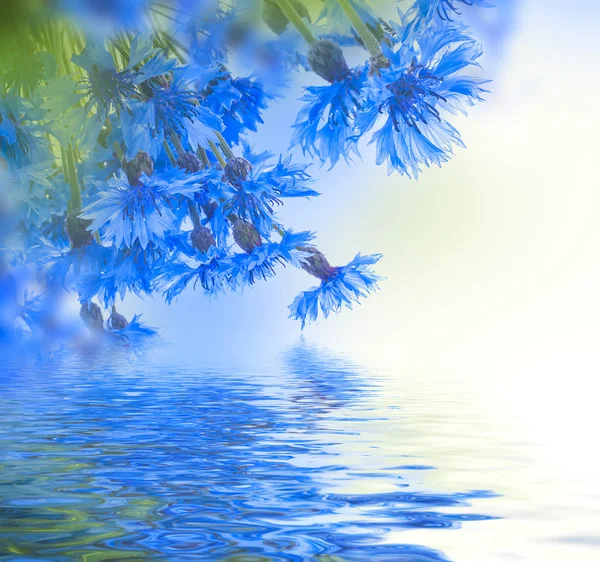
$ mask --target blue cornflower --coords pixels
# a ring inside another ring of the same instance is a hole
[[[357,255],[348,265],[341,267],[331,267],[323,255],[317,250],[312,249],[310,258],[306,259],[304,269],[321,280],[321,285],[300,293],[289,307],[290,311],[290,318],[301,320],[303,329],[307,320],[312,321],[317,320],[319,308],[326,319],[331,312],[339,313],[343,305],[351,309],[354,302],[358,303],[361,298],[378,289],[377,283],[381,278],[373,273],[368,267],[378,262],[382,255],[377,254],[366,256]]]
[[[418,34],[411,25],[407,30],[394,25],[397,31],[397,37],[402,40],[392,48],[382,45],[383,54],[387,61],[373,69],[368,86],[367,102],[357,116],[356,127],[361,135],[373,128],[383,114],[384,124],[373,134],[371,142],[375,142],[377,149],[377,165],[387,161],[389,174],[394,170],[417,177],[422,165],[441,164],[449,160],[455,145],[464,146],[458,131],[442,117],[442,110],[454,114],[458,111],[466,112],[466,108],[482,100],[481,95],[484,91],[481,86],[486,81],[458,74],[468,66],[475,65],[481,54],[480,45],[455,26],[430,26]]]
[[[32,164],[39,165],[42,161],[47,162],[53,157],[48,140],[44,134],[49,132],[47,126],[41,123],[47,116],[41,105],[41,100],[35,97],[27,100],[18,96],[8,94],[0,98],[0,155],[6,160],[12,174],[19,168]]]
[[[291,231],[284,231],[280,242],[268,242],[257,245],[249,252],[233,254],[226,259],[222,260],[220,270],[222,275],[227,278],[230,288],[235,291],[260,279],[266,279],[275,275],[274,267],[278,264],[284,265],[288,263],[296,267],[301,267],[304,259],[310,256],[307,250],[315,236],[307,231],[295,233]]]
[[[156,329],[146,325],[140,321],[141,315],[134,315],[131,321],[129,321],[125,327],[120,329],[110,329],[105,332],[105,336],[109,339],[109,341],[113,340],[123,341],[132,346],[136,347],[146,342],[147,338],[152,338],[158,334]]]
[[[118,296],[123,300],[127,292],[132,292],[138,296],[151,293],[153,289],[153,279],[156,271],[160,270],[164,260],[154,252],[143,252],[138,249],[131,251],[118,251],[114,248],[110,248],[111,259],[101,264],[94,270],[80,275],[76,283],[76,289],[81,303],[87,302],[96,297],[107,308],[113,304]]]
[[[132,40],[127,68],[117,71],[113,57],[100,42],[90,41],[83,52],[78,55],[73,55],[72,61],[86,71],[87,77],[82,80],[79,85],[79,92],[88,98],[88,107],[96,107],[99,112],[99,120],[103,120],[113,107],[118,111],[124,110],[128,100],[140,99],[140,94],[137,88],[141,83],[168,73],[173,69],[176,63],[176,59],[169,59],[164,52],[160,52],[152,46],[152,36],[148,34],[140,34]]]
[[[267,168],[263,162],[254,169],[246,159],[237,157],[230,160],[225,169],[224,177],[229,184],[228,193],[224,191],[224,195],[221,202],[222,214],[226,218],[233,214],[243,219],[249,219],[261,235],[268,237],[274,226],[273,209],[275,205],[281,204],[281,198],[292,197],[309,197],[319,195],[309,187],[313,180],[306,172],[307,165],[296,165],[291,163],[291,156],[285,159],[281,157],[275,166]]]
[[[193,87],[192,77],[187,68],[179,68],[172,71],[173,78],[163,83],[147,83],[147,96],[143,101],[133,100],[129,105],[131,117],[125,116],[122,122],[124,129],[124,138],[130,153],[132,145],[136,145],[136,138],[150,131],[158,143],[171,131],[179,135],[195,151],[200,147],[209,148],[208,140],[217,141],[215,131],[221,131],[223,127],[221,120],[211,109],[198,103],[198,94]]]
[[[188,175],[183,169],[175,168],[156,173],[149,177],[143,173],[135,186],[130,185],[126,174],[122,170],[114,177],[98,186],[98,198],[83,210],[81,218],[93,221],[87,229],[91,231],[102,229],[102,238],[106,241],[112,241],[117,248],[131,248],[138,245],[144,250],[150,243],[155,247],[165,247],[166,236],[176,227],[177,218],[172,209],[178,196],[192,197],[195,192],[201,189],[205,179],[210,172],[202,171]]]
[[[87,245],[71,249],[65,252],[58,252],[45,241],[40,239],[38,246],[32,249],[32,257],[38,264],[40,270],[49,286],[63,288],[69,291],[75,287],[80,277],[99,271],[103,271],[113,259],[113,249],[104,246],[94,241]]]
[[[224,280],[221,261],[228,255],[226,251],[213,246],[205,252],[197,252],[194,258],[195,264],[191,266],[187,263],[175,261],[165,264],[154,282],[164,290],[163,295],[168,305],[192,282],[194,290],[199,282],[207,296],[214,296],[223,291]]]
[[[229,74],[213,81],[209,86],[206,98],[206,102],[213,113],[220,116],[223,122],[223,129],[222,134],[228,143],[235,145],[241,143],[241,136],[248,131],[257,132],[257,124],[263,124],[261,113],[267,106],[267,101],[273,97],[266,93],[262,84],[256,77],[232,78]]]
[[[460,15],[460,6],[470,6],[491,7],[494,5],[486,0],[415,0],[411,12],[413,12],[424,21],[429,21],[436,17],[445,21],[451,21],[455,15]]]
[[[354,69],[338,80],[326,86],[314,86],[306,88],[306,93],[300,100],[306,103],[299,112],[294,125],[295,130],[292,139],[291,146],[300,145],[304,154],[308,153],[311,157],[318,156],[323,164],[328,161],[334,166],[342,156],[348,162],[351,150],[358,154],[356,143],[356,136],[354,132],[354,120],[358,111],[361,107],[361,93],[366,81],[366,72],[362,69]]]

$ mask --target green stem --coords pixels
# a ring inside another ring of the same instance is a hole
[[[199,147],[197,153],[205,168],[209,168],[210,166],[210,161],[208,158],[206,151],[203,147]]]
[[[316,42],[316,39],[302,18],[298,13],[290,0],[276,0],[279,7],[290,22],[295,26],[298,31],[308,43],[310,45]]]
[[[219,163],[223,169],[224,170],[226,166],[226,162],[214,142],[209,140],[209,145],[211,149],[211,150],[219,162]]]
[[[66,152],[66,166],[63,160],[63,168],[66,173],[70,187],[72,210],[74,214],[78,215],[81,208],[81,204],[82,202],[80,189],[78,183],[77,173],[75,165],[73,150],[69,148]]]
[[[117,156],[120,162],[121,162],[125,159],[125,155],[118,141],[113,141],[113,149]]]
[[[225,139],[220,132],[216,131],[215,132],[219,142],[219,145],[223,153],[228,160],[229,160],[235,157],[235,156],[233,152]]]
[[[177,162],[166,139],[164,140],[163,141],[163,146],[170,162],[174,167],[177,167]]]
[[[173,144],[178,154],[178,156],[183,156],[186,152],[179,138],[175,132],[171,129],[169,132],[170,137]]]
[[[375,57],[381,54],[381,47],[377,39],[362,20],[354,8],[349,0],[336,0],[350,21],[372,57]]]
[[[195,228],[199,228],[201,224],[199,215],[195,205],[192,201],[188,200],[188,208],[190,217]]]

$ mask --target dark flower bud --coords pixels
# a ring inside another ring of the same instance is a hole
[[[276,1],[272,0],[263,2],[263,10],[262,14],[263,20],[274,33],[281,35],[287,28],[289,21],[288,19],[278,5]],[[304,3],[297,0],[290,0],[293,6],[300,17],[309,21],[310,21],[310,15]]]
[[[132,161],[127,162],[124,158],[122,162],[122,167],[128,178],[130,185],[135,186],[139,183],[140,176],[144,173],[149,176],[153,174],[154,170],[154,163],[149,154],[143,151],[139,151]]]
[[[235,47],[241,44],[248,38],[251,28],[250,22],[244,21],[232,21],[225,30],[225,43],[230,47]]]
[[[327,81],[331,83],[342,80],[348,73],[349,69],[344,57],[343,52],[339,45],[329,40],[319,40],[311,45],[308,54],[308,61],[311,68],[315,73]]]
[[[180,168],[185,169],[187,173],[195,173],[201,170],[203,166],[201,161],[196,155],[191,152],[184,152],[178,157],[177,162],[177,166]]]
[[[236,185],[245,180],[252,169],[252,165],[245,159],[241,157],[233,157],[227,163],[224,172],[226,180],[232,185]]]
[[[262,245],[262,240],[260,234],[251,222],[238,218],[233,225],[232,231],[234,240],[245,252],[250,253],[257,247]]]
[[[103,323],[103,319],[102,314],[100,307],[96,304],[92,302],[86,302],[81,305],[80,312],[80,316],[85,325],[92,331],[97,330],[99,331],[104,329]]]
[[[311,255],[305,258],[301,263],[301,268],[308,273],[324,281],[328,280],[337,273],[337,268],[330,265],[324,254],[314,247],[298,247],[298,249]]]
[[[115,304],[113,305],[111,314],[108,320],[108,327],[112,330],[120,330],[124,329],[128,326],[128,322],[125,317],[117,312]]]
[[[92,223],[92,221],[80,218],[72,214],[68,214],[66,218],[66,229],[67,235],[71,244],[72,248],[80,248],[91,244],[93,237],[93,233],[86,228]]]
[[[190,240],[193,247],[199,251],[204,253],[208,251],[210,247],[216,245],[215,240],[210,229],[203,225],[195,226],[190,235]]]
[[[201,206],[204,213],[205,213],[207,220],[211,220],[218,205],[216,201],[210,201],[209,203]]]

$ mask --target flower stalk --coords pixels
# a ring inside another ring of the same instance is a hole
[[[173,167],[177,167],[177,160],[176,160],[172,151],[166,139],[164,139],[162,144],[168,159]]]
[[[377,57],[381,55],[381,48],[380,43],[361,18],[354,8],[349,0],[336,0],[348,18],[367,49],[371,57]]]
[[[215,132],[219,142],[219,145],[225,157],[229,160],[235,157],[233,152],[226,140],[220,132],[216,131]]]
[[[70,187],[71,203],[72,212],[77,215],[81,209],[81,202],[82,204],[81,194],[78,182],[73,150],[70,148],[66,150],[61,149],[63,157],[63,169]]]
[[[279,7],[287,18],[291,22],[306,41],[310,45],[316,42],[316,39],[302,18],[298,13],[290,0],[276,0]]]
[[[227,164],[227,162],[226,161],[221,154],[221,153],[213,141],[209,140],[208,142],[212,152],[217,159],[217,160],[224,170]]]

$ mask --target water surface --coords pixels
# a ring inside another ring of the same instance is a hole
[[[486,422],[479,407],[464,388],[420,374],[360,367],[348,360],[301,342],[276,359],[254,367],[187,367],[135,358],[126,351],[113,356],[82,354],[2,369],[0,404],[0,560],[95,560],[338,561],[430,562],[448,560],[532,559],[525,550],[504,542],[511,528],[502,526],[519,495],[512,496],[503,478],[511,478],[510,468],[528,462],[529,446],[509,442],[499,426]],[[567,533],[562,546],[582,539]],[[498,478],[484,478],[492,470]]]

